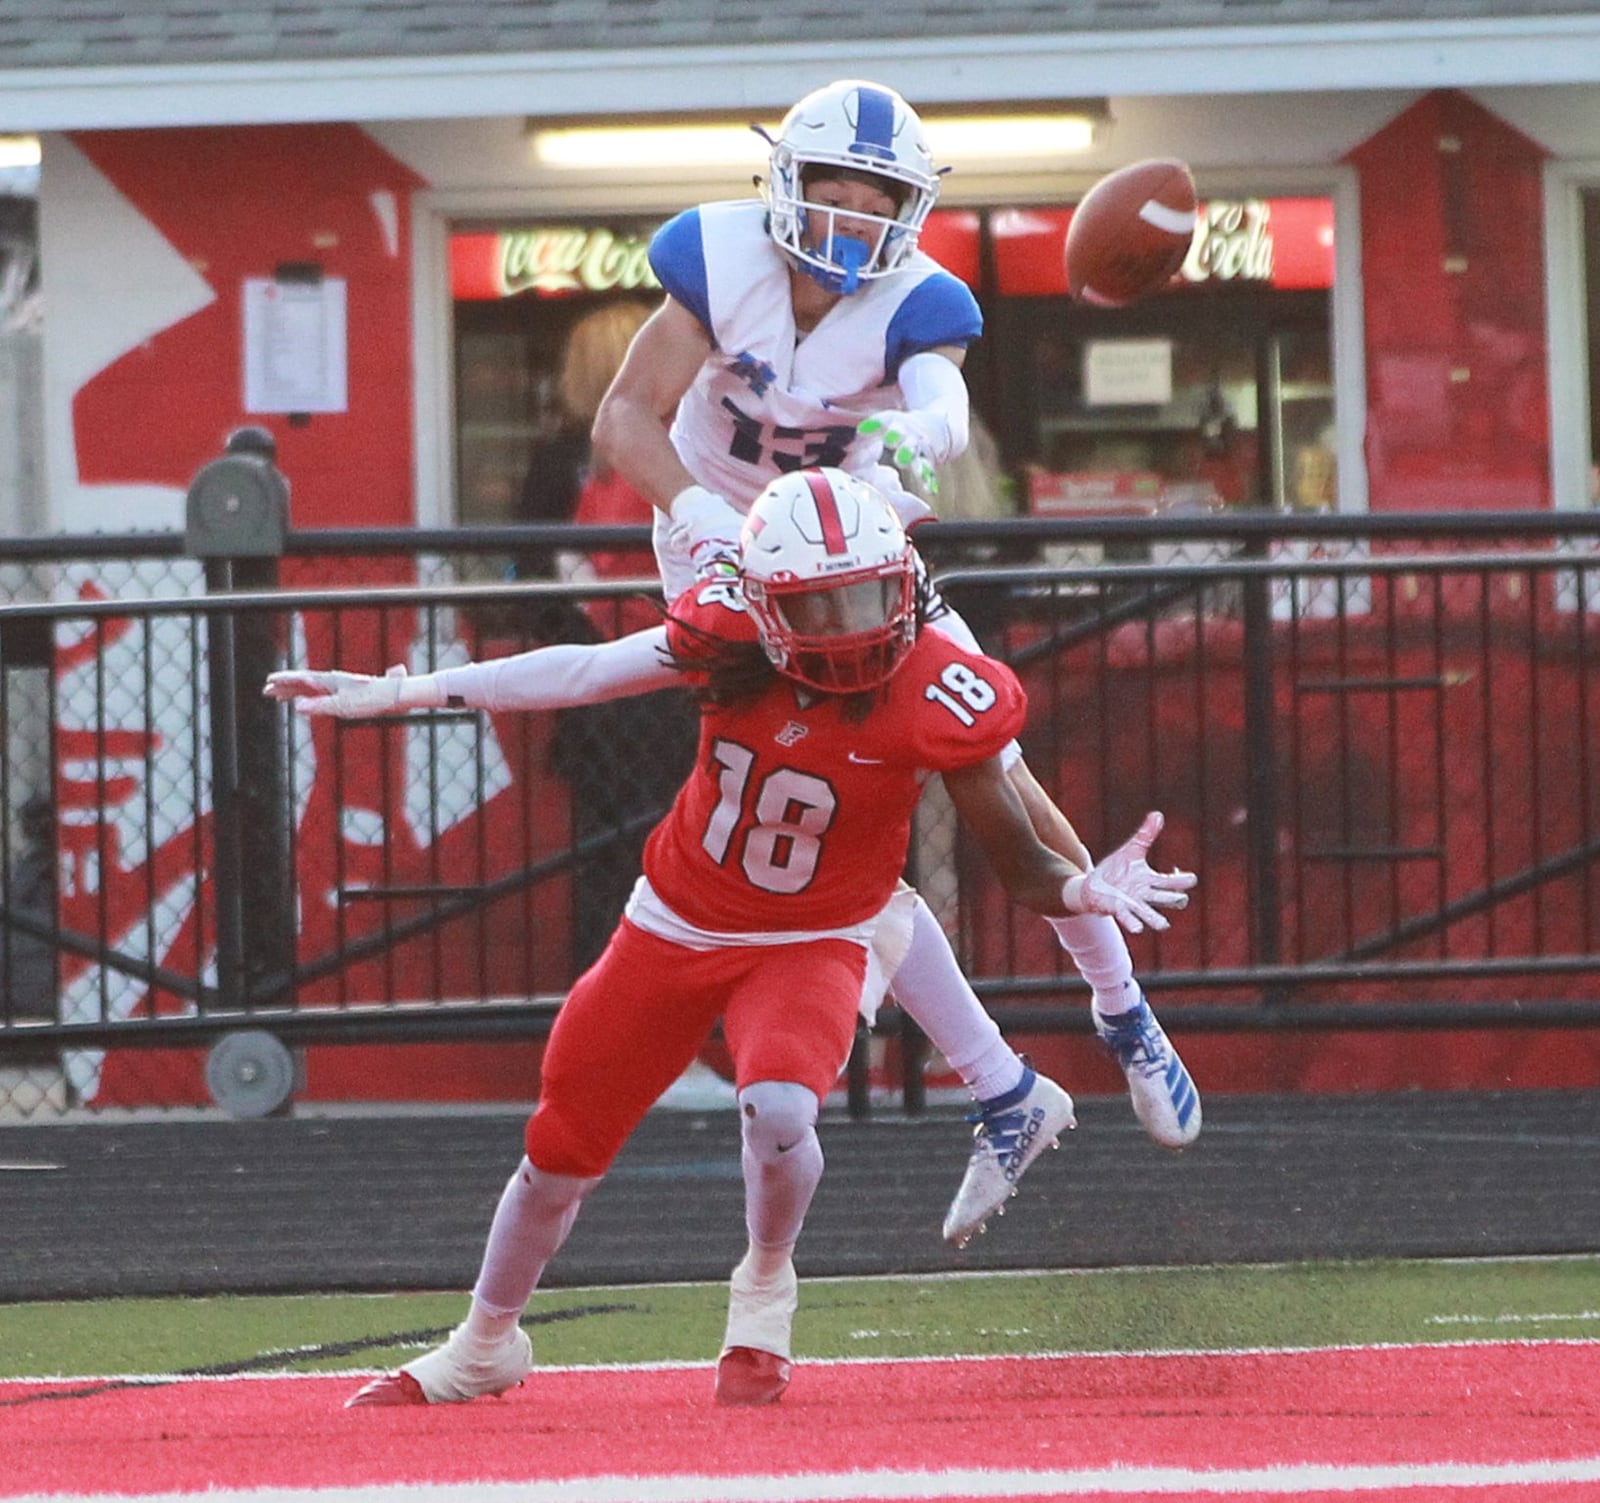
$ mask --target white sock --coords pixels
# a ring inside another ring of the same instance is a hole
[[[502,1194],[493,1219],[466,1323],[466,1336],[490,1345],[499,1341],[517,1324],[549,1260],[565,1241],[582,1202],[599,1179],[548,1174],[537,1169],[524,1157]]]
[[[963,1075],[964,1082],[978,1102],[986,1102],[1014,1090],[1022,1081],[1026,1067],[1020,1056],[1001,1037],[993,1049],[989,1050],[974,1063],[970,1072]]]
[[[961,972],[947,935],[920,895],[914,908],[911,939],[905,958],[889,982],[896,1001],[914,1020],[978,1099],[987,1099],[1013,1088],[1021,1081],[1025,1067],[1021,1059],[1007,1043]]]
[[[1099,914],[1084,914],[1047,920],[1082,975],[1092,988],[1094,1007],[1104,1016],[1131,1010],[1138,1005],[1141,993],[1134,976],[1132,959],[1122,930],[1113,918]]]
[[[748,1248],[742,1263],[758,1285],[769,1285],[781,1275],[792,1261],[794,1246],[793,1242],[773,1247],[762,1247],[751,1243]]]

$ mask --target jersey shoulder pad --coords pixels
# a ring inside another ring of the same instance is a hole
[[[889,372],[892,378],[906,359],[922,351],[942,346],[966,347],[982,335],[983,317],[977,301],[967,285],[952,274],[937,267],[909,292],[890,320],[886,338]]]
[[[758,640],[754,622],[749,613],[737,580],[731,579],[699,580],[675,601],[667,617],[668,649],[678,661],[693,661],[710,657],[720,645],[746,643]]]
[[[710,333],[711,315],[700,207],[695,207],[680,212],[661,226],[652,238],[647,252],[650,267],[668,295],[688,309]]]
[[[923,630],[911,655],[895,676],[897,695],[905,694],[904,712],[912,728],[918,765],[933,771],[945,771],[973,765],[999,753],[1022,729],[1027,709],[1026,694],[1011,668],[985,655],[969,653],[938,631]]]

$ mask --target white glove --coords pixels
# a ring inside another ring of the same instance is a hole
[[[722,564],[737,568],[740,552],[740,536],[745,518],[724,497],[701,486],[693,485],[676,494],[667,510],[670,523],[669,540],[673,546],[687,552],[696,574],[711,572]]]
[[[1169,873],[1156,872],[1147,862],[1147,853],[1164,826],[1164,816],[1157,810],[1147,815],[1134,835],[1085,873],[1068,879],[1062,890],[1063,900],[1070,913],[1096,913],[1109,916],[1130,933],[1141,933],[1146,927],[1159,931],[1168,929],[1169,921],[1156,907],[1182,908],[1188,904],[1188,891],[1198,883],[1195,874],[1175,869]]]
[[[380,677],[338,671],[289,670],[270,673],[262,693],[268,698],[293,703],[303,714],[352,718],[397,714],[413,708],[438,707],[444,703],[444,696],[432,674],[409,678],[403,665],[395,665]]]
[[[886,410],[873,414],[858,425],[858,432],[863,436],[881,440],[883,458],[910,476],[926,494],[938,495],[938,484],[934,466],[948,456],[932,421],[916,412]]]

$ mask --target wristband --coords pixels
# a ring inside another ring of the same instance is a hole
[[[682,528],[696,538],[706,532],[725,533],[731,519],[737,531],[744,520],[725,498],[705,487],[695,484],[687,487],[674,496],[668,507],[668,516],[674,526]]]

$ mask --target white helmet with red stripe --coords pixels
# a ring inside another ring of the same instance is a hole
[[[768,657],[781,673],[811,688],[830,693],[852,693],[876,688],[892,676],[917,636],[915,574],[911,546],[890,503],[869,484],[836,468],[793,471],[772,481],[755,500],[745,522],[741,541],[742,588]]]

